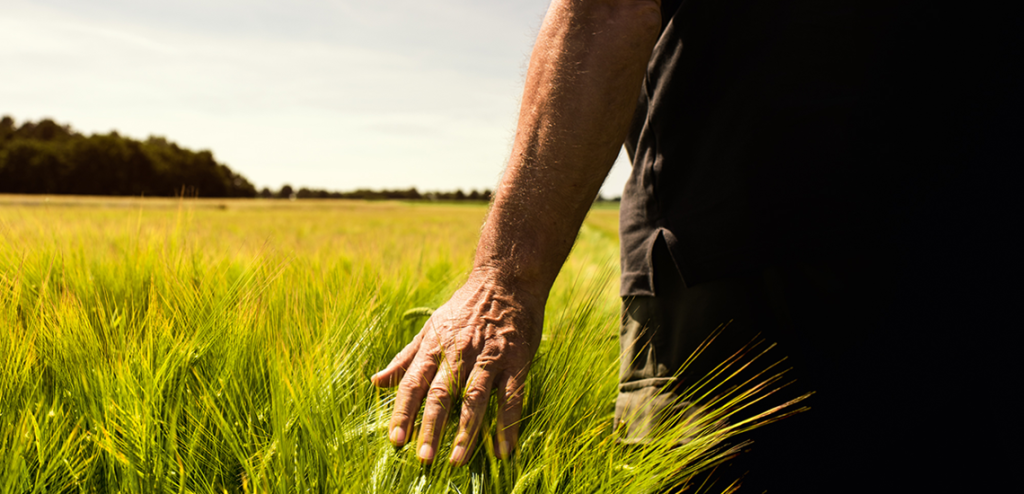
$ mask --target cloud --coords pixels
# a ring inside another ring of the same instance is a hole
[[[31,2],[6,0],[0,27],[0,60],[6,72],[0,83],[1,111],[22,120],[50,116],[86,132],[117,130],[131,136],[163,135],[188,147],[207,149],[260,185],[309,184],[328,188],[417,186],[479,188],[493,186],[509,151],[521,89],[523,65],[547,1],[510,2],[457,0],[372,2],[303,0],[290,2],[217,0],[164,2],[116,0],[38,0]]]

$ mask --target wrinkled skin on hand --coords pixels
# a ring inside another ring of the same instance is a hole
[[[433,313],[420,332],[385,368],[370,379],[379,387],[399,386],[389,427],[389,438],[396,447],[406,445],[421,403],[424,408],[417,449],[419,459],[426,464],[433,461],[451,408],[457,397],[462,396],[462,406],[459,425],[450,462],[460,466],[468,461],[475,446],[492,390],[496,392],[499,406],[495,449],[501,458],[506,458],[517,444],[526,375],[541,338],[544,299],[513,288],[486,274],[475,272],[448,302]]]

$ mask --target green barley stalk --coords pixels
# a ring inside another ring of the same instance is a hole
[[[385,438],[395,391],[375,389],[367,379],[410,339],[429,310],[404,308],[439,306],[465,275],[483,209],[345,203],[308,209],[286,207],[257,211],[241,201],[225,210],[194,208],[184,203],[180,211],[73,208],[0,209],[0,492],[243,493],[247,492],[646,493],[691,482],[740,450],[745,432],[800,410],[799,398],[767,410],[757,410],[785,385],[782,373],[757,342],[743,349],[680,398],[704,410],[665,424],[647,445],[622,446],[612,423],[618,365],[616,280],[614,217],[597,212],[586,224],[549,300],[543,343],[528,378],[519,449],[509,461],[496,460],[493,444],[498,425],[488,418],[469,466],[457,468],[440,461],[428,468],[418,464],[412,445],[395,450]],[[690,487],[701,492],[732,492],[732,478]],[[437,458],[446,459],[456,430],[449,426]],[[726,378],[756,368],[755,378],[732,386]]]

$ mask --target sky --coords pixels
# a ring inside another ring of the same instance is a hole
[[[161,0],[0,0],[0,113],[21,122],[49,118],[87,134],[114,130],[128,137],[163,136],[189,149],[211,149],[216,159],[247,177],[258,187],[303,186],[336,190],[418,187],[421,191],[494,188],[508,159],[530,50],[548,4],[548,0],[393,0],[386,2],[338,0]],[[604,196],[619,196],[630,168],[622,154],[601,191]]]

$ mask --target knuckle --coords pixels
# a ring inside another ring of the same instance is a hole
[[[416,373],[410,372],[399,382],[399,393],[403,393],[407,394],[412,393],[422,388],[421,380],[417,379]]]
[[[431,373],[436,368],[432,359],[428,358],[424,358],[421,354],[410,362],[407,372],[411,374],[420,375],[425,375]]]
[[[440,384],[433,384],[430,388],[427,393],[428,399],[435,401],[444,401],[449,399],[451,395],[446,385]]]
[[[433,442],[434,430],[434,426],[432,422],[425,421],[421,426],[419,434],[419,438],[420,442],[428,443]]]
[[[422,380],[406,378],[400,384],[396,398],[396,407],[403,405],[411,407],[414,403],[417,404],[422,400],[426,392],[427,386]]]
[[[401,410],[396,410],[392,415],[390,422],[391,427],[402,425],[408,422],[411,416],[408,412]]]
[[[486,406],[489,400],[489,393],[484,389],[480,387],[473,387],[468,389],[467,389],[463,397],[464,406],[473,409],[481,408]]]

